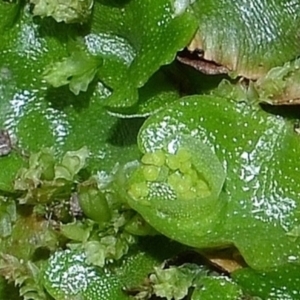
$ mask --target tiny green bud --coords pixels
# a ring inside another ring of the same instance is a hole
[[[85,215],[96,222],[101,225],[103,225],[110,220],[111,216],[109,207],[104,194],[102,193],[96,188],[89,186],[81,186],[79,191],[78,194],[80,207],[81,207]]]
[[[179,170],[183,173],[188,173],[192,167],[192,163],[191,160],[187,160],[187,161],[180,163]]]
[[[146,165],[147,166],[142,166],[142,168],[143,174],[147,182],[148,181],[153,181],[157,180],[158,177],[160,172],[160,168],[159,167]]]
[[[182,176],[178,173],[172,173],[168,178],[168,184],[177,192],[175,193],[182,194],[187,192],[192,189],[193,184],[193,180],[192,180],[191,176]]]
[[[209,188],[209,187],[206,182],[202,180],[198,180],[196,185],[196,189],[199,196],[203,198],[209,196],[210,196],[211,192]]]
[[[175,191],[176,189],[176,188],[180,182],[182,178],[180,175],[181,174],[176,173],[172,173],[172,174],[168,176],[168,183]]]
[[[162,150],[158,150],[152,153],[147,153],[141,158],[142,163],[149,165],[154,165],[159,167],[164,165],[165,161],[165,154]]]
[[[180,165],[180,161],[178,159],[176,155],[170,154],[169,154],[166,161],[167,165],[171,170],[175,170],[179,169]]]
[[[176,151],[176,155],[179,161],[181,162],[185,162],[191,159],[191,154],[188,150],[183,148],[179,148],[177,152]]]
[[[145,197],[148,195],[149,191],[148,187],[146,182],[141,182],[137,183],[133,183],[130,187],[128,191],[129,195],[134,199],[137,199]]]
[[[186,188],[190,189],[193,185],[194,182],[192,177],[188,174],[186,175],[184,175],[183,178],[182,183],[183,181],[183,183],[186,187]]]
[[[194,182],[198,181],[199,177],[197,171],[192,168],[191,168],[186,172],[184,172],[184,173],[189,175],[192,179],[193,183]]]

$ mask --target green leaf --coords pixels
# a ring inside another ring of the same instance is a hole
[[[120,120],[108,115],[103,106],[102,100],[106,97],[103,93],[103,85],[99,83],[92,86],[87,92],[77,97],[66,88],[51,89],[42,79],[42,74],[47,65],[66,57],[67,53],[66,41],[70,38],[74,38],[75,27],[56,23],[50,19],[38,20],[33,21],[26,9],[22,14],[17,26],[12,28],[1,35],[0,52],[2,59],[0,65],[0,121],[0,127],[8,130],[10,136],[20,151],[29,154],[37,152],[44,148],[51,147],[59,159],[68,151],[72,151],[86,146],[90,150],[89,171],[93,173],[99,172],[101,178],[107,177],[117,163],[135,159],[138,155],[136,143],[137,131],[142,123],[142,119]],[[26,166],[26,159],[18,152],[13,150],[8,156],[0,157],[0,189],[11,192],[14,190],[13,181],[19,169]],[[61,169],[64,174],[68,174],[65,169]]]
[[[283,266],[271,269],[265,272],[258,272],[249,268],[246,268],[235,271],[232,275],[234,280],[248,293],[251,295],[259,296],[263,299],[300,299],[299,284],[299,266],[291,264],[288,264]]]
[[[104,194],[97,189],[91,186],[80,186],[78,196],[80,206],[84,214],[89,218],[97,223],[102,227],[108,222],[110,221],[111,217],[111,212]]]
[[[122,285],[118,278],[107,269],[99,269],[93,266],[87,264],[85,254],[77,251],[66,250],[64,251],[58,251],[50,257],[43,274],[43,283],[48,293],[55,299],[72,299],[95,300],[100,298],[104,300],[116,299],[120,300],[129,298],[126,294],[122,292]]]
[[[70,23],[78,22],[82,23],[87,21],[91,14],[94,0],[69,0],[65,1],[59,0],[29,0],[34,5],[33,10],[33,14],[39,16],[43,17],[47,17],[52,16],[57,22],[61,22]]]
[[[187,242],[187,232],[190,232],[191,224],[198,224],[197,230],[193,231],[194,235],[189,234],[189,244],[197,244],[199,239],[206,235],[209,230],[220,225],[224,221],[219,219],[219,215],[227,203],[219,200],[219,196],[225,180],[225,173],[219,159],[207,145],[186,135],[179,135],[175,132],[159,145],[150,144],[153,148],[142,157],[141,162],[131,170],[125,166],[123,172],[128,179],[124,185],[118,177],[116,183],[120,188],[120,195],[128,195],[126,199],[131,207],[139,212],[147,222],[157,230],[176,240]],[[143,127],[146,131],[148,127]],[[199,219],[199,215],[204,216]]]
[[[109,261],[116,261],[120,259],[128,253],[130,246],[136,242],[135,237],[126,232],[118,234],[116,232],[115,235],[106,235],[102,237],[97,241],[91,240],[84,244],[84,249],[87,256],[87,262],[94,265],[102,267]]]
[[[159,69],[145,84],[145,85],[138,90],[138,101],[135,105],[130,107],[126,107],[122,109],[118,108],[108,107],[110,115],[116,116],[122,118],[146,117],[162,109],[171,103],[179,99],[180,95],[179,94],[178,87],[171,81],[170,76],[164,69]]]
[[[139,146],[144,153],[152,153],[165,147],[173,137],[179,138],[188,134],[193,141],[189,144],[199,147],[198,139],[213,151],[227,173],[225,184],[218,198],[214,199],[215,203],[212,210],[200,210],[201,198],[197,209],[186,200],[180,199],[181,207],[180,213],[174,215],[171,209],[176,201],[171,192],[161,192],[155,201],[143,200],[143,193],[149,193],[138,183],[131,191],[135,192],[136,199],[129,200],[130,205],[134,208],[157,230],[174,239],[195,247],[227,246],[234,243],[248,264],[255,269],[262,269],[281,265],[291,262],[299,262],[300,252],[299,243],[287,233],[299,225],[298,217],[300,204],[297,196],[300,191],[297,184],[298,170],[299,137],[294,131],[292,123],[277,115],[272,115],[248,104],[225,100],[217,97],[203,96],[185,97],[179,102],[152,116],[144,124],[139,135]],[[211,174],[212,181],[219,178],[220,171]],[[200,150],[194,157],[199,161],[203,151],[200,146]],[[142,175],[138,174],[133,180],[143,182]],[[203,169],[206,177],[207,170]],[[211,158],[208,163],[214,162]]]
[[[92,230],[91,226],[87,226],[89,225],[87,224],[82,223],[78,221],[73,223],[61,224],[60,226],[60,230],[62,234],[63,235],[67,238],[73,241],[83,242],[81,243],[83,243],[87,241],[89,237]]]
[[[238,75],[254,79],[266,74],[271,68],[283,65],[286,62],[296,58],[299,54],[299,42],[297,38],[300,19],[298,12],[300,6],[298,2],[288,6],[286,1],[253,1],[251,7],[244,0],[233,1],[228,0],[222,1],[208,0],[210,1],[195,1],[192,7],[199,21],[199,29],[195,41],[195,47],[192,43],[191,49],[201,49],[204,53],[204,59],[226,66],[234,75]],[[270,22],[264,23],[267,18]]]
[[[218,276],[210,277],[206,276],[208,277],[201,278],[200,283],[201,281],[201,286],[196,287],[192,294],[192,300],[210,300],[219,299],[237,300],[242,299],[243,291],[242,293],[241,287],[237,285],[237,284],[227,277],[223,276]]]
[[[81,91],[86,92],[90,83],[93,81],[102,63],[102,59],[98,57],[91,55],[80,45],[74,43],[72,51],[70,56],[65,58],[61,61],[48,66],[45,70],[43,76],[46,81],[54,87],[59,87],[68,84],[71,91],[77,96]]]
[[[114,92],[105,101],[106,105],[115,109],[129,107],[135,104],[138,100],[137,88],[141,87],[146,83],[150,76],[156,72],[160,66],[170,63],[174,58],[177,51],[183,48],[191,38],[196,29],[196,23],[191,13],[186,12],[179,16],[174,14],[174,9],[169,1],[165,2],[149,0],[134,0],[124,4],[120,4],[113,7],[111,3],[105,4],[96,3],[92,22],[91,33],[85,36],[85,41],[88,48],[93,53],[97,54],[103,58],[103,64],[99,71],[99,79]]]
[[[89,150],[84,145],[84,147],[76,151],[68,151],[63,157],[61,162],[61,166],[65,168],[69,172],[71,176],[69,180],[72,181],[74,180],[74,176],[78,174],[80,170],[82,170],[85,166],[86,168],[86,161],[89,156]],[[64,179],[64,177],[59,176],[56,171],[55,174],[55,178],[53,179]]]
[[[22,2],[18,0],[13,2],[9,1],[1,1],[0,4],[0,31],[2,35],[2,32],[12,27],[16,21],[17,18],[19,13],[21,3]]]

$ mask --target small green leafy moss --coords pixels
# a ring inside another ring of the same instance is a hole
[[[99,57],[91,55],[87,51],[83,46],[79,44],[73,43],[71,55],[60,62],[57,62],[47,67],[44,72],[43,77],[46,81],[54,87],[59,87],[65,85],[69,85],[70,90],[77,96],[81,91],[86,92],[90,83],[93,81],[102,63],[102,59]]]
[[[207,300],[220,299],[237,300],[244,296],[245,296],[241,287],[229,277],[222,274],[219,274],[211,270],[206,265],[199,265],[191,263],[185,263],[178,266],[172,266],[162,267],[164,266],[155,267],[149,276],[148,281],[136,296],[137,299],[145,299],[146,296],[154,296],[169,300],[179,300],[188,298],[194,300],[206,299]]]
[[[55,159],[54,152],[49,149],[44,149],[37,153],[32,154],[29,159],[29,167],[20,169],[16,177],[14,188],[18,191],[24,191],[25,195],[21,196],[18,201],[22,204],[29,203],[46,203],[55,198],[52,197],[68,197],[71,193],[71,189],[75,180],[75,177],[81,169],[85,166],[89,153],[89,152],[85,146],[77,151],[70,151],[65,154],[60,163],[56,162]]]
[[[87,262],[97,266],[103,267],[107,262],[112,261],[116,261],[120,259],[128,253],[130,246],[136,243],[135,237],[130,234],[126,232],[122,232],[114,235],[106,235],[98,239],[100,240],[90,240],[84,244],[84,249],[87,256]]]
[[[1,198],[0,199],[0,237],[3,238],[10,236],[12,232],[12,227],[17,218],[16,205],[15,201],[3,197]]]
[[[7,281],[15,284],[19,289],[20,296],[25,300],[47,300],[48,298],[45,292],[40,284],[40,271],[37,265],[36,265],[31,261],[24,262],[11,255],[7,254],[2,254],[0,261],[0,273]]]
[[[204,276],[209,272],[204,268],[190,264],[186,264],[178,267],[171,266],[170,268],[163,269],[156,267],[153,274],[151,274],[149,278],[153,286],[153,293],[158,296],[164,298],[168,300],[179,300],[183,298],[188,295],[188,291],[194,284],[195,279],[199,276]]]
[[[265,75],[260,77],[257,81],[250,81],[248,85],[244,82],[238,82],[234,84],[226,79],[222,81],[217,89],[212,91],[211,93],[229,99],[234,99],[237,101],[245,101],[251,103],[265,103],[278,105],[298,104],[300,92],[297,84],[299,76],[300,59],[296,59],[286,63],[282,66],[275,67],[269,70]]]

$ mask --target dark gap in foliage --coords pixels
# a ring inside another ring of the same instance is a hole
[[[129,146],[135,144],[136,144],[137,136],[140,128],[144,122],[146,120],[143,118],[134,118],[130,119],[118,119],[118,120],[110,130],[109,138],[108,138],[107,142],[115,146]]]

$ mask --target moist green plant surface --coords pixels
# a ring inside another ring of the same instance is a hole
[[[0,299],[51,300],[123,300],[284,299],[300,299],[299,283],[300,261],[299,114],[297,106],[272,106],[276,104],[297,104],[299,100],[299,1],[257,0],[247,3],[243,1],[142,0],[0,1]],[[211,76],[201,73],[178,62],[176,56],[190,50],[206,68],[225,67],[229,74]],[[226,260],[210,258],[212,254],[225,252],[233,254]]]

